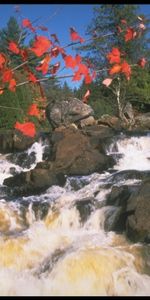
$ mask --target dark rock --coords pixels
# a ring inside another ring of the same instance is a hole
[[[79,212],[80,214],[81,223],[85,223],[94,209],[94,202],[95,202],[94,198],[83,198],[85,199],[81,199],[75,202],[75,206]]]
[[[68,128],[63,130],[63,138],[61,139],[54,145],[53,150],[56,150],[54,155],[55,159],[54,165],[56,170],[64,173],[71,176],[76,175],[87,175],[97,171],[101,171],[106,169],[114,164],[114,162],[111,157],[101,153],[98,149],[94,149],[93,145],[91,144],[88,136],[80,131],[76,129],[72,128]]]
[[[7,130],[3,132],[0,132],[0,153],[4,154],[16,151],[23,151],[29,148],[36,140],[36,138],[33,138],[25,136],[20,132],[16,130]]]
[[[127,203],[127,200],[133,191],[133,189],[132,189],[126,185],[122,185],[124,186],[113,186],[111,191],[107,198],[106,205],[110,205],[111,207],[111,205],[116,206],[126,207]]]
[[[23,196],[39,194],[43,192],[49,187],[53,185],[55,185],[64,186],[66,179],[63,173],[54,173],[54,171],[49,169],[35,168],[36,169],[27,172],[23,172],[12,177],[6,178],[4,181],[4,185],[13,188],[12,192],[12,196],[16,195],[19,196]]]
[[[111,116],[106,114],[107,115],[103,115],[98,119],[97,123],[100,124],[108,126],[115,129],[120,130],[124,127],[121,120],[119,118],[115,116]]]
[[[143,129],[149,130],[150,128],[150,112],[142,114],[136,116],[135,119],[136,126]]]
[[[7,159],[13,163],[22,167],[23,168],[30,168],[30,167],[34,162],[35,164],[36,157],[35,152],[31,152],[30,155],[26,152],[22,152],[20,153],[12,154],[7,157]]]
[[[129,199],[128,198],[127,209],[128,214],[130,214],[127,219],[126,230],[127,235],[129,239],[130,239],[134,242],[150,242],[150,217],[149,219],[150,213],[150,181],[149,179],[145,181],[144,181],[140,187],[139,187],[138,191],[131,195]]]
[[[62,125],[67,125],[73,123],[77,123],[81,120],[93,115],[94,113],[93,109],[88,105],[76,98],[71,98],[71,97],[66,100],[49,103],[46,109],[46,115],[49,122],[52,127],[54,128],[58,127]]]

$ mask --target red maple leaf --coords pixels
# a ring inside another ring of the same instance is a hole
[[[60,66],[60,62],[59,62],[55,64],[54,64],[52,68],[50,70],[50,74],[54,75],[54,73],[55,75],[58,70]]]
[[[8,85],[9,90],[11,90],[13,92],[17,91],[16,90],[16,80],[12,78],[9,83],[9,87]]]
[[[147,63],[146,59],[145,58],[141,58],[140,60],[139,58],[138,65],[143,68],[144,68],[146,63]]]
[[[88,73],[89,74],[85,75],[85,79],[84,77],[85,84],[90,84],[92,81],[92,76]]]
[[[57,46],[51,49],[51,54],[53,57],[57,57],[58,56],[60,52],[60,48]]]
[[[32,24],[29,19],[26,18],[26,20],[25,18],[22,22],[22,26],[25,27],[29,28],[32,32],[35,32],[35,29],[32,25]]]
[[[109,70],[109,74],[112,75],[120,72],[121,70],[121,65],[117,64],[116,64]]]
[[[72,41],[78,41],[79,39],[80,43],[82,43],[84,42],[84,39],[81,37],[79,35],[75,30],[75,29],[71,27],[70,30],[70,36]]]
[[[12,79],[13,73],[11,69],[5,69],[2,75],[2,81],[3,83],[8,82]]]
[[[34,52],[38,57],[42,56],[46,51],[47,53],[47,51],[52,44],[52,42],[47,38],[43,36],[36,36],[35,41],[32,48],[29,49]]]
[[[36,131],[34,123],[30,122],[21,123],[17,122],[16,122],[14,126],[14,128],[19,130],[20,131],[25,135],[30,137],[34,137],[36,133]]]
[[[125,40],[126,42],[135,38],[136,34],[136,30],[135,32],[134,29],[130,27],[128,28],[127,28],[125,36]]]
[[[74,69],[75,68],[77,64],[75,58],[74,58],[70,55],[66,55],[64,59],[66,67],[67,68],[73,68]]]
[[[130,80],[131,72],[131,68],[129,64],[125,61],[123,61],[123,63],[121,65],[121,72],[125,74],[127,80]]]
[[[40,116],[40,112],[37,106],[37,104],[33,103],[35,104],[33,104],[29,107],[28,112],[27,114],[33,116],[39,117]]]
[[[119,49],[117,48],[112,48],[112,51],[107,54],[107,56],[106,56],[109,61],[110,64],[116,63],[117,64],[121,63],[120,62],[120,57],[121,53]]]
[[[41,62],[40,66],[37,66],[36,69],[37,71],[41,71],[43,75],[47,74],[49,67],[49,63],[51,59],[50,55],[48,53],[43,60]]]
[[[23,61],[26,61],[28,58],[28,53],[26,49],[22,49],[20,50],[20,54],[21,56]]]
[[[35,75],[31,72],[29,72],[28,76],[28,80],[34,83],[38,82],[37,81],[37,79]]]
[[[84,103],[87,103],[88,101],[88,99],[91,93],[92,92],[88,89],[86,93],[85,94],[82,99]]]
[[[8,49],[12,52],[16,54],[19,54],[20,51],[17,44],[16,43],[12,41],[12,42],[9,43]]]
[[[2,53],[0,53],[0,69],[2,69],[3,68],[5,63],[6,63],[6,56]]]
[[[75,72],[73,77],[72,80],[73,81],[80,81],[82,77],[82,73],[81,75],[78,71],[76,72]]]

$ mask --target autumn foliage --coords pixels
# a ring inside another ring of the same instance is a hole
[[[37,72],[48,80],[52,78],[58,77],[58,73],[61,68],[72,69],[72,81],[77,81],[84,80],[85,84],[90,84],[96,77],[99,70],[94,70],[92,64],[89,62],[86,63],[80,55],[73,56],[67,53],[66,49],[69,45],[62,47],[56,33],[52,33],[47,35],[38,35],[38,31],[39,29],[46,33],[49,33],[47,27],[43,26],[38,26],[34,27],[32,23],[29,19],[26,18],[21,21],[22,30],[27,30],[32,36],[33,44],[29,47],[22,47],[20,44],[13,41],[14,40],[8,41],[8,54],[12,54],[7,57],[4,53],[0,53],[0,72],[1,76],[0,89],[0,95],[8,89],[14,93],[19,85],[15,72],[15,67],[14,69],[10,67],[10,56],[13,60],[13,55],[21,57],[22,63],[18,68],[24,68],[27,74],[27,80],[24,84],[30,82],[34,85],[40,85],[41,77],[38,79]],[[132,66],[127,62],[125,53],[119,48],[114,46],[111,51],[106,54],[108,65],[107,69],[108,75],[103,81],[103,83],[107,88],[112,84],[115,77],[121,75],[125,76],[126,80],[130,80],[132,72]],[[36,128],[34,123],[29,119],[33,116],[38,119],[45,118],[43,108],[40,108],[39,101],[34,100],[34,103],[27,108],[26,117],[23,123],[17,121],[14,125],[14,128],[20,131],[25,135],[33,138],[36,133]],[[145,29],[144,20],[140,17],[137,18],[138,25],[135,29],[128,25],[126,20],[121,20],[121,24],[117,25],[118,34],[124,35],[124,41],[127,43],[139,37]],[[74,27],[70,27],[70,35],[71,45],[78,43],[84,43],[85,41],[77,32]],[[41,59],[37,66],[35,68],[35,73],[30,68],[30,57],[34,55],[37,58]],[[137,66],[144,68],[147,60],[143,57],[137,61]],[[91,93],[88,87],[87,91],[83,97],[83,102],[87,103]],[[41,88],[43,102],[45,101],[44,94]],[[62,59],[60,61],[60,55]]]

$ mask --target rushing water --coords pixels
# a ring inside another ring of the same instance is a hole
[[[110,223],[113,222],[113,217],[118,208],[111,206],[105,206],[105,199],[115,184],[122,185],[121,180],[110,184],[112,176],[108,171],[101,174],[95,173],[89,176],[75,177],[68,178],[65,187],[53,186],[46,190],[44,194],[20,198],[9,202],[4,198],[0,200],[0,295],[16,296],[40,296],[57,295],[61,296],[78,295],[84,296],[93,295],[123,296],[136,295],[150,295],[150,252],[149,245],[135,244],[128,241],[123,234],[117,234],[111,231],[107,232],[103,229],[107,217]],[[116,142],[112,143],[107,151],[117,159],[114,168],[116,172],[129,169],[142,170],[150,170],[150,136],[138,137],[120,137]],[[12,175],[12,167],[17,172],[28,170],[7,160],[8,155],[0,155],[0,181],[2,186],[3,179]],[[27,152],[29,156],[35,151],[35,161],[27,168],[31,169],[41,160],[45,145],[41,141],[32,146]],[[139,184],[139,180],[129,179],[124,183],[134,185]]]

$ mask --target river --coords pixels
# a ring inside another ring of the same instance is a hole
[[[113,186],[128,185],[138,185],[141,180],[136,178],[126,179],[118,176],[116,182],[113,175],[125,170],[135,170],[146,171],[150,170],[150,135],[128,136],[121,134],[107,149],[107,153],[115,157],[116,163],[112,169],[102,173],[94,173],[88,176],[68,177],[64,187],[54,186],[49,187],[44,194],[12,199],[8,199],[3,184],[4,179],[12,175],[12,171],[19,172],[33,169],[38,162],[42,161],[42,156],[45,146],[40,139],[26,152],[29,157],[33,151],[35,155],[35,161],[26,168],[15,164],[8,160],[8,155],[0,155],[0,272],[0,296],[107,296],[150,296],[150,249],[149,244],[133,243],[128,240],[125,235],[105,230],[105,222],[112,223],[118,208],[113,206],[105,206],[105,201]]]

